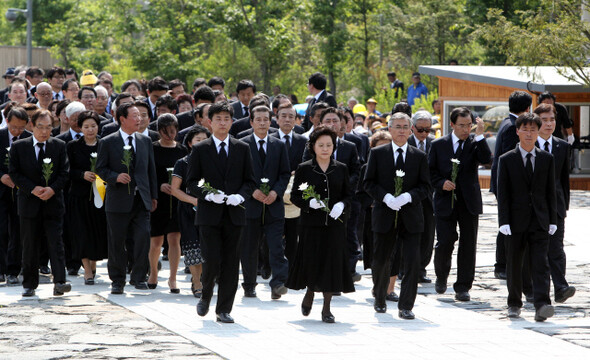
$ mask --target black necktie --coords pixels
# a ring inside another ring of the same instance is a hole
[[[396,170],[404,170],[404,166],[403,151],[402,147],[397,149],[398,154],[397,158],[395,162],[395,166]]]
[[[12,139],[12,141],[13,143],[18,140],[18,137],[17,136],[13,136]]]
[[[532,154],[530,153],[529,152],[526,156],[527,160],[526,161],[526,166],[525,166],[528,179],[531,180],[533,175],[533,167],[531,157],[532,159]]]
[[[37,159],[40,164],[42,164],[45,156],[44,147],[45,144],[40,142],[38,142],[37,145],[39,147],[39,151]]]
[[[288,149],[290,149],[291,145],[290,141],[290,137],[289,135],[285,135],[284,137],[285,141],[286,144]]]
[[[59,100],[59,93],[55,93],[54,98],[55,100]]]
[[[457,149],[455,153],[455,157],[457,160],[461,156],[462,150],[462,148],[463,140],[459,140]]]
[[[259,140],[259,147],[258,151],[259,153],[260,159],[263,165],[265,163],[266,155],[265,151],[263,146],[265,142],[264,140]]]
[[[248,117],[249,115],[248,107],[245,106],[243,107],[244,117]]]
[[[419,149],[423,151],[425,151],[424,147],[424,143],[425,142],[421,141],[419,143]]]
[[[80,138],[82,136],[78,133],[76,133],[75,138],[76,140]]]
[[[219,154],[219,159],[222,170],[225,171],[228,157],[228,155],[225,149],[226,144],[223,142],[221,142],[219,146],[220,146]]]
[[[549,144],[547,140],[544,145],[544,149],[545,151],[550,152],[549,148]]]

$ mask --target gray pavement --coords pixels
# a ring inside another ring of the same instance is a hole
[[[111,295],[105,261],[99,264],[96,286],[84,286],[82,277],[68,277],[74,286],[72,292],[64,297],[52,297],[52,285],[44,278],[35,298],[23,300],[20,295],[22,288],[0,286],[0,359],[127,358],[138,359],[153,358],[305,359],[327,358],[342,359],[406,357],[412,359],[512,358],[527,359],[552,359],[565,356],[572,359],[590,359],[590,290],[588,284],[590,272],[590,244],[585,226],[590,216],[590,192],[574,191],[572,195],[572,205],[566,221],[566,253],[568,257],[568,281],[578,289],[576,295],[565,303],[556,305],[556,316],[543,323],[535,323],[533,304],[525,304],[521,319],[509,320],[506,316],[506,284],[492,277],[497,226],[495,200],[489,193],[484,192],[484,214],[481,218],[475,285],[471,292],[472,302],[455,303],[452,287],[454,272],[449,278],[449,289],[445,295],[435,294],[433,284],[420,285],[415,308],[416,320],[408,321],[398,319],[396,304],[388,302],[388,313],[376,314],[372,307],[370,272],[365,272],[354,293],[333,298],[333,311],[337,324],[325,324],[320,321],[321,295],[317,295],[310,317],[303,317],[299,309],[304,291],[291,291],[280,300],[271,301],[268,281],[260,280],[257,299],[243,298],[239,289],[233,312],[236,324],[215,323],[214,296],[210,313],[203,318],[197,316],[188,277],[179,274],[180,295],[171,295],[165,285],[168,273],[166,261],[159,279],[160,286],[156,290],[141,291],[127,285],[124,295]],[[428,275],[435,280],[431,264]]]

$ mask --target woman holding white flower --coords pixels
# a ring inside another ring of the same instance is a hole
[[[330,310],[331,297],[333,292],[354,292],[354,286],[348,268],[348,259],[346,247],[346,215],[344,211],[353,193],[350,187],[348,170],[346,166],[332,158],[336,142],[336,132],[324,126],[319,126],[311,134],[307,147],[314,158],[299,165],[296,171],[291,198],[292,203],[301,208],[300,239],[293,267],[286,285],[290,288],[298,290],[308,288],[300,308],[304,316],[309,315],[313,304],[314,292],[323,292],[324,300],[322,312],[322,322],[333,323],[335,319]]]
[[[187,154],[186,148],[175,140],[178,130],[178,123],[176,117],[172,114],[164,114],[159,116],[157,122],[160,139],[153,143],[157,180],[159,190],[158,195],[159,207],[151,214],[151,243],[149,252],[150,272],[148,280],[148,287],[152,289],[156,288],[158,280],[158,262],[165,235],[169,246],[168,251],[168,256],[170,264],[170,276],[168,282],[171,293],[180,293],[176,283],[176,274],[181,255],[180,238],[180,228],[177,215],[178,200],[171,195],[171,186],[172,174],[176,161]]]
[[[99,140],[97,136],[100,121],[98,115],[93,111],[82,111],[78,117],[78,124],[84,136],[67,144],[67,151],[70,162],[70,179],[71,183],[68,197],[70,216],[70,233],[72,248],[72,258],[81,259],[84,270],[85,285],[94,285],[94,275],[96,271],[96,261],[108,258],[108,248],[106,226],[106,218],[104,207],[97,208],[94,203],[94,195],[92,190],[93,182],[97,180],[95,166]]]

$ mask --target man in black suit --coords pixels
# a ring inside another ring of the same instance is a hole
[[[235,118],[230,129],[229,134],[234,137],[238,138],[247,136],[251,134],[252,129],[249,115],[241,118]],[[269,100],[267,95],[261,93],[252,97],[250,100],[250,103],[248,107],[248,112],[250,113],[254,107],[261,106],[265,106],[270,107]],[[278,126],[272,118],[270,128],[278,128]],[[235,107],[236,102],[231,105]]]
[[[245,137],[243,141],[249,145],[252,158],[253,171],[256,187],[252,194],[251,198],[246,201],[246,212],[247,224],[242,238],[241,253],[242,272],[244,281],[242,285],[246,297],[256,297],[255,293],[259,246],[265,236],[270,267],[272,271],[272,277],[269,284],[271,288],[271,297],[274,301],[288,292],[284,284],[287,280],[289,265],[284,253],[283,236],[285,211],[284,210],[283,196],[290,177],[290,169],[286,146],[281,140],[269,135],[268,130],[270,126],[271,110],[265,106],[260,106],[253,109],[251,113],[251,124],[254,131],[252,135]],[[264,192],[263,186],[268,188]]]
[[[337,103],[333,95],[327,92],[326,88],[327,82],[326,76],[320,72],[316,72],[309,77],[308,82],[308,89],[309,93],[313,96],[313,99],[309,102],[304,119],[302,126],[307,130],[308,130],[312,127],[312,123],[310,121],[310,114],[312,106],[316,103],[321,102],[325,102],[330,107],[337,108]]]
[[[470,301],[469,293],[474,279],[478,225],[478,217],[483,211],[480,186],[478,176],[478,168],[480,164],[488,164],[491,159],[491,152],[483,135],[484,129],[484,122],[478,116],[475,135],[470,135],[472,124],[471,111],[463,106],[452,110],[450,117],[451,121],[452,133],[433,141],[429,155],[429,162],[432,185],[435,189],[434,204],[434,210],[436,217],[436,225],[437,239],[434,261],[437,278],[434,289],[440,294],[445,293],[447,286],[447,280],[450,270],[454,243],[459,239],[459,247],[457,263],[457,280],[454,285],[455,298],[460,301]],[[452,179],[453,166],[457,168],[456,179]],[[457,233],[457,224],[460,231],[460,238]],[[454,159],[459,160],[458,164],[452,163]]]
[[[10,157],[8,152],[13,143],[20,139],[29,138],[32,134],[24,129],[30,119],[25,110],[19,107],[15,107],[9,112],[6,120],[7,124],[6,128],[0,129],[0,244],[0,280],[6,275],[6,281],[7,285],[16,285],[19,283],[18,276],[21,269],[22,251],[20,241],[19,220],[17,212],[16,195],[17,189],[8,172],[8,164]]]
[[[304,136],[309,139],[309,137],[311,133],[314,129],[317,124],[318,126],[320,122],[320,118],[324,110],[328,108],[329,107],[327,103],[323,102],[315,102],[312,107],[311,105],[311,109],[309,112],[310,117],[309,118],[311,125],[307,131],[302,134]]]
[[[522,114],[529,112],[532,101],[531,95],[523,91],[514,91],[509,98],[509,117],[505,118],[501,124],[497,134],[496,139],[493,162],[492,163],[490,183],[490,191],[497,197],[497,173],[499,158],[505,153],[514,149],[519,140],[516,131],[515,120]],[[494,273],[497,279],[506,279],[506,256],[505,237],[500,231],[497,236],[496,247],[496,260]]]
[[[421,257],[420,264],[420,272],[418,280],[419,283],[432,283],[431,279],[427,277],[426,268],[430,262],[432,257],[435,231],[435,224],[432,192],[430,192],[427,197],[422,201],[422,205],[424,218],[424,230],[421,235],[420,248]],[[424,152],[428,155],[430,151],[432,142],[435,138],[429,134],[432,124],[432,116],[429,112],[422,110],[415,113],[412,117],[412,134],[408,139],[408,144],[415,147]]]
[[[83,136],[82,132],[77,123],[78,115],[82,112],[87,110],[83,103],[76,101],[69,104],[65,109],[66,119],[69,125],[69,130],[55,137],[65,142],[66,144],[71,141],[79,138]]]
[[[255,185],[252,169],[252,161],[248,145],[229,136],[233,109],[226,101],[211,105],[209,112],[213,134],[210,138],[199,143],[192,148],[187,177],[187,186],[191,193],[200,200],[197,207],[195,225],[199,226],[202,254],[204,259],[202,279],[203,285],[202,297],[197,306],[197,313],[204,317],[208,312],[216,277],[219,283],[216,311],[218,322],[233,323],[234,319],[230,316],[238,284],[239,266],[239,242],[243,227],[246,225],[246,215],[242,204],[252,195]],[[199,185],[202,180],[220,192],[213,195]]]
[[[557,229],[557,215],[554,159],[552,155],[535,147],[541,122],[537,114],[526,113],[518,117],[515,124],[520,142],[514,149],[501,156],[499,160],[497,185],[499,229],[506,237],[507,278],[508,296],[508,317],[519,317],[522,304],[522,264],[525,251],[529,253],[532,275],[536,321],[543,321],[555,314],[549,295],[550,281],[550,270],[547,257],[549,242],[549,235],[553,235]]]
[[[42,239],[47,239],[54,284],[53,295],[62,295],[71,290],[71,285],[66,282],[64,251],[62,236],[62,218],[65,214],[63,195],[63,189],[69,177],[69,164],[66,152],[66,147],[63,141],[50,137],[52,126],[51,113],[46,110],[41,110],[32,117],[33,129],[33,136],[14,142],[10,150],[9,173],[11,179],[18,188],[17,197],[17,206],[20,219],[21,241],[23,248],[22,264],[23,268],[23,296],[33,296],[39,283],[39,257],[38,253],[39,243]]]
[[[203,85],[196,89],[193,95],[195,106],[192,110],[178,114],[177,118],[179,125],[179,132],[195,124],[195,115],[196,109],[199,105],[204,103],[211,104],[215,102],[215,95],[213,91],[208,85]]]
[[[239,82],[236,88],[237,98],[238,96],[239,101],[233,103],[232,105],[234,113],[233,114],[234,119],[249,118],[249,114],[251,110],[248,106],[249,106],[251,99],[255,96],[256,92],[256,87],[251,80],[244,79]]]
[[[191,130],[197,126],[201,126],[204,127],[211,132],[210,121],[207,114],[210,104],[208,103],[201,103],[193,109],[194,111],[194,124],[178,132],[176,139],[177,142],[184,143],[184,139],[187,133]],[[178,118],[183,114],[180,114],[176,117]]]
[[[99,124],[99,129],[101,133],[101,139],[112,133],[117,131],[119,129],[119,125],[115,118],[111,117],[110,119],[104,120]],[[127,92],[122,92],[124,93],[120,93],[114,101],[112,106],[113,114],[116,114],[116,108],[120,105],[126,103],[131,103],[135,102],[135,98],[131,94]],[[149,112],[149,106],[145,105],[147,106]],[[148,117],[149,120],[149,114]]]
[[[283,105],[288,106],[293,106],[288,96],[283,94],[278,94],[272,98],[271,103],[271,108],[273,112],[273,116],[271,120],[278,118],[278,112],[279,108]],[[301,134],[305,132],[305,130],[301,125],[294,124],[293,131],[298,134]]]
[[[353,111],[346,107],[340,109],[343,113],[343,119],[346,126],[346,130],[344,135],[344,139],[351,142],[355,143],[357,147],[357,151],[359,155],[359,160],[361,165],[366,163],[368,155],[370,148],[370,142],[368,136],[364,134],[358,134],[352,132],[354,123],[354,116],[352,112]]]
[[[565,220],[569,206],[570,194],[569,174],[570,154],[570,147],[568,143],[552,134],[553,134],[557,125],[557,112],[553,105],[541,103],[533,112],[539,116],[542,123],[537,141],[536,146],[552,154],[555,162],[555,175],[557,214],[557,230],[554,234],[550,236],[549,243],[548,260],[551,271],[551,276],[554,286],[555,302],[562,303],[574,295],[576,290],[574,286],[570,286],[565,278],[566,268],[566,255],[564,251],[563,244]]]
[[[145,279],[148,269],[148,254],[150,242],[150,212],[155,210],[157,203],[157,197],[158,193],[152,142],[150,138],[137,133],[141,119],[138,108],[133,104],[122,104],[117,109],[116,117],[121,127],[119,131],[104,138],[99,144],[96,168],[98,175],[108,183],[105,198],[105,207],[107,219],[108,243],[108,272],[112,283],[111,294],[123,294],[126,278],[127,254],[125,244],[127,235],[132,233],[133,241],[134,261],[131,276],[130,284],[141,290],[148,289]],[[123,161],[129,155],[130,165],[126,166]]]
[[[150,107],[151,123],[157,119],[156,110],[156,103],[158,99],[162,96],[166,95],[168,91],[168,83],[164,79],[158,76],[148,81],[148,86],[147,93],[148,97],[144,100]]]
[[[398,306],[398,315],[404,319],[414,319],[412,310],[417,293],[417,282],[420,263],[420,235],[424,227],[422,201],[431,190],[426,154],[407,144],[407,140],[410,134],[411,122],[409,116],[403,113],[396,113],[391,116],[388,126],[393,139],[393,143],[371,149],[364,181],[364,187],[374,200],[374,206],[372,214],[372,226],[375,236],[375,245],[372,268],[375,299],[374,307],[376,312],[382,313],[386,312],[385,300],[390,277],[390,263],[398,241],[402,241],[404,272]],[[403,171],[401,193],[396,196],[396,171]]]

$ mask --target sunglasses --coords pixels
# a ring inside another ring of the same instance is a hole
[[[418,133],[429,132],[430,132],[431,128],[415,128]]]

